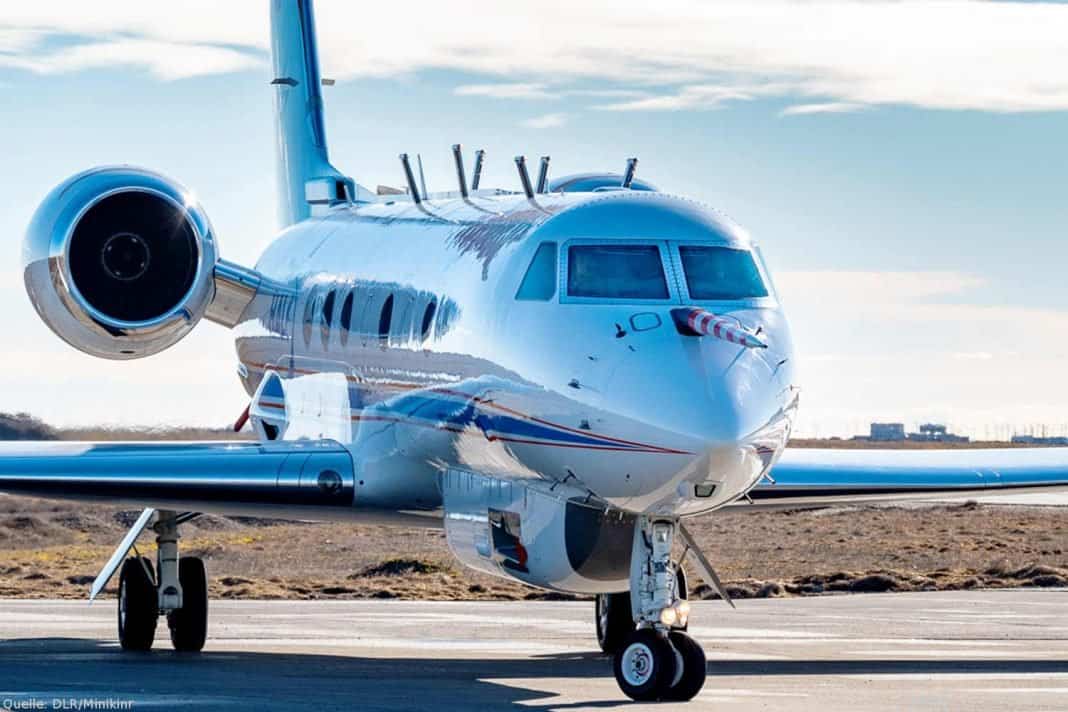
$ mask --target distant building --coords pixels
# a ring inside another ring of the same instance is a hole
[[[905,425],[901,423],[870,423],[870,436],[855,436],[854,440],[877,442],[900,442],[905,441],[958,443],[969,442],[970,437],[949,433],[946,425],[931,423],[919,425],[919,432],[906,433]]]
[[[940,424],[929,423],[920,425],[918,433],[909,433],[906,438],[911,441],[928,442],[953,442],[955,443],[968,442],[970,437],[958,435],[948,432],[947,426]]]
[[[902,441],[906,439],[905,427],[903,423],[870,423],[870,434],[869,438],[871,441],[886,442]]]
[[[1068,437],[1040,437],[1028,435],[1013,435],[1010,441],[1015,444],[1027,444],[1053,446],[1068,446]]]

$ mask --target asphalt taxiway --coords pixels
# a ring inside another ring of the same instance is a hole
[[[162,623],[152,653],[123,654],[115,642],[114,603],[0,600],[0,709],[140,709],[185,707],[224,709],[488,710],[511,707],[538,710],[592,710],[627,705],[611,675],[610,663],[595,652],[591,603],[549,602],[447,603],[378,601],[265,602],[213,601],[209,645],[200,656],[172,653]],[[695,603],[692,633],[705,645],[709,678],[689,709],[889,709],[1068,709],[1068,592],[1063,589],[842,596],[779,600],[744,600],[735,612],[719,602]]]

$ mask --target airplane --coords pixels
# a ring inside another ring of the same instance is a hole
[[[335,168],[328,156],[312,1],[272,0],[270,9],[281,231],[252,269],[223,259],[206,212],[181,184],[150,170],[126,166],[98,167],[68,178],[46,196],[28,226],[22,253],[26,290],[40,318],[72,348],[103,359],[141,359],[171,347],[205,319],[234,331],[238,375],[251,400],[234,427],[250,425],[257,437],[249,442],[13,443],[0,446],[0,492],[145,508],[90,588],[94,599],[118,572],[118,637],[122,650],[148,651],[164,616],[174,648],[195,653],[205,645],[209,612],[205,562],[179,553],[180,527],[203,513],[442,527],[453,555],[471,568],[545,589],[595,596],[594,630],[623,693],[635,700],[690,700],[706,682],[705,653],[687,631],[690,613],[682,558],[728,603],[717,573],[684,525],[687,518],[729,507],[802,506],[1000,491],[1068,489],[1068,451],[1055,449],[931,451],[785,450],[800,398],[790,329],[763,254],[743,228],[716,210],[638,179],[636,158],[621,173],[599,172],[549,179],[547,156],[532,181],[523,156],[515,159],[520,190],[479,187],[485,153],[478,152],[469,182],[462,148],[454,145],[457,190],[431,195],[416,180],[408,155],[399,156],[407,188],[372,192]],[[137,553],[136,540],[150,527],[157,539],[155,562]]]

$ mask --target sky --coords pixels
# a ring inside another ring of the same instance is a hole
[[[824,436],[864,432],[869,421],[942,422],[980,438],[1030,432],[1068,433],[1068,285],[1064,276],[1068,219],[1068,4],[1029,2],[869,0],[607,2],[412,2],[396,5],[317,0],[323,73],[337,82],[324,90],[331,158],[364,186],[401,184],[399,152],[423,155],[430,190],[452,189],[451,143],[488,150],[482,185],[518,189],[511,157],[551,155],[553,175],[592,170],[621,171],[627,156],[640,157],[639,173],[665,190],[708,202],[746,226],[765,251],[794,330],[803,391],[797,434]],[[101,0],[92,2],[5,3],[0,14],[0,307],[8,322],[0,383],[0,411],[28,411],[56,424],[226,424],[248,401],[235,375],[236,361],[229,332],[206,321],[170,351],[138,362],[110,362],[79,354],[39,322],[23,291],[19,250],[29,217],[49,189],[73,173],[98,164],[131,163],[163,171],[192,189],[209,213],[224,257],[250,266],[277,230],[266,1],[155,3]]]

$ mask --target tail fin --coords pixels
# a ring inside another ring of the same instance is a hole
[[[271,43],[276,93],[276,121],[278,160],[279,218],[283,228],[310,217],[314,206],[355,200],[357,188],[351,178],[344,176],[329,162],[324,125],[321,81],[311,0],[271,0]]]

